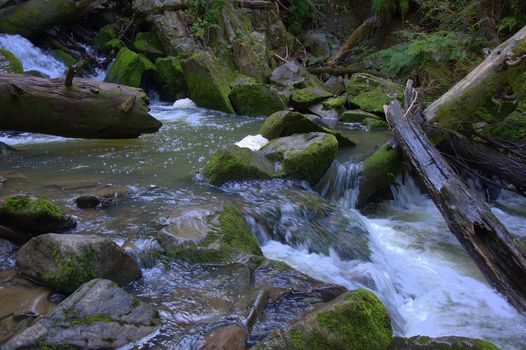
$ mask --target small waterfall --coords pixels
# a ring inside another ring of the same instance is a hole
[[[32,70],[40,72],[52,78],[63,77],[66,71],[66,66],[44,51],[34,45],[27,39],[19,35],[0,34],[0,49],[4,49],[13,53],[21,62],[25,71],[30,71]]]
[[[421,191],[413,177],[406,173],[398,176],[394,184],[390,186],[393,197],[392,203],[394,207],[405,209],[409,209],[414,206],[418,206],[425,202],[429,200],[429,198],[426,194]]]
[[[335,160],[329,169],[316,187],[321,196],[333,203],[337,203],[341,207],[345,209],[352,209],[356,207],[359,191],[359,187],[360,175],[362,171],[363,165],[362,163],[354,163],[349,161],[342,164]]]

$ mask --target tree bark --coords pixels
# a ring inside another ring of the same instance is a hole
[[[497,47],[479,66],[423,111],[423,116],[430,127],[436,126],[445,130],[455,130],[463,124],[467,119],[472,117],[475,111],[488,100],[501,93],[513,78],[518,76],[517,72],[524,71],[526,64],[526,51],[522,48],[526,43],[526,25],[512,37]],[[360,206],[364,204],[375,194],[386,189],[385,182],[378,182],[376,186],[367,189],[368,196],[361,196]],[[392,152],[387,155],[388,159],[384,159],[384,164],[396,164],[395,158],[400,156]],[[391,168],[380,167],[376,168],[383,172],[388,171],[396,174],[396,167]],[[433,138],[434,144],[439,144],[444,138],[441,136]],[[378,152],[370,156],[373,157],[378,156]],[[360,185],[360,191],[362,191],[362,185]]]
[[[0,75],[0,130],[6,130],[43,133],[68,137],[120,139],[125,138],[134,138],[144,133],[154,133],[163,125],[148,113],[148,98],[142,90],[125,86],[106,83],[101,83],[85,79],[75,79],[72,87],[66,87],[64,78],[51,79],[12,74],[14,75]]]
[[[331,65],[337,64],[347,56],[352,49],[362,41],[368,37],[381,27],[383,23],[383,19],[380,17],[375,15],[365,20],[353,33],[345,42],[335,54],[330,58],[328,63]]]
[[[18,3],[0,10],[0,32],[11,34],[18,34],[29,38],[40,34],[58,24],[78,18],[100,9],[109,4],[111,0],[29,0],[24,2]]]
[[[526,312],[526,257],[521,251],[512,237],[504,226],[492,213],[488,206],[472,193],[429,141],[419,125],[405,115],[398,101],[393,101],[385,109],[387,119],[393,130],[396,139],[425,184],[428,192],[445,219],[449,229],[457,238],[467,252],[475,262],[486,278],[495,288],[507,298],[512,305],[522,312]]]

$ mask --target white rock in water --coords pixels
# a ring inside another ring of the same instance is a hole
[[[183,99],[180,99],[175,101],[173,105],[173,107],[177,108],[186,109],[192,108],[196,108],[197,106],[191,99],[187,98]]]
[[[240,147],[244,148],[248,148],[252,150],[253,151],[257,151],[268,143],[269,143],[269,140],[264,137],[263,136],[258,134],[259,135],[251,135],[247,136],[240,141],[236,143],[235,144]]]

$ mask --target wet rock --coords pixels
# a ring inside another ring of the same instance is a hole
[[[78,207],[82,209],[95,208],[101,209],[109,207],[116,205],[125,198],[127,192],[127,188],[114,188],[110,187],[108,188],[102,188],[94,193],[93,194],[83,195],[76,198],[75,201]]]
[[[402,101],[404,95],[403,88],[399,85],[391,81],[364,73],[355,73],[352,77],[346,91],[347,91],[348,101],[350,104],[362,110],[383,115],[384,113],[383,106],[395,99]]]
[[[15,230],[4,226],[0,226],[0,238],[7,240],[17,245],[20,245],[26,242],[33,237],[33,235],[29,233],[27,233],[20,231]]]
[[[238,325],[229,325],[220,328],[216,330],[210,335],[206,339],[200,350],[243,350],[247,349],[246,343],[248,338],[247,333],[244,328]]]
[[[271,73],[270,67],[268,65],[268,52],[265,34],[254,31],[237,37],[233,45],[234,61],[237,68],[241,73],[254,78],[263,83]]]
[[[453,336],[449,337],[444,337],[432,338],[424,336],[415,336],[417,337],[405,338],[395,337],[388,349],[391,350],[449,350],[457,349],[476,350],[498,350],[498,347],[488,341],[483,340]]]
[[[332,51],[331,44],[334,40],[329,34],[324,32],[313,30],[309,30],[304,35],[304,44],[307,49],[317,57],[327,57],[331,55]]]
[[[160,94],[162,99],[172,101],[186,96],[188,89],[183,72],[181,64],[181,60],[172,56],[160,58],[155,61],[156,70],[155,81],[159,84],[161,89]]]
[[[14,54],[7,50],[0,49],[0,74],[24,74],[23,67],[20,61]]]
[[[198,106],[221,111],[228,113],[236,113],[230,101],[229,96],[231,90],[229,84],[226,74],[224,74],[225,68],[220,65],[216,59],[209,54],[205,53],[198,53],[187,59],[182,62],[182,67],[188,86],[190,95],[192,99]]]
[[[116,24],[108,24],[100,29],[97,34],[93,37],[92,42],[93,47],[100,51],[104,51],[106,44],[112,40],[117,39],[119,33],[116,28]]]
[[[328,169],[335,157],[338,150],[338,142],[335,136],[325,133],[314,132],[307,134],[298,134],[286,137],[275,139],[259,150],[258,153],[272,160],[280,163],[280,172],[279,177],[289,178],[308,181],[312,185],[316,183]]]
[[[46,315],[29,328],[19,333],[3,345],[2,349],[9,350],[31,348],[77,348],[100,349],[113,349],[141,339],[155,331],[159,323],[158,313],[155,309],[119,288],[116,284],[108,280],[96,279],[83,284],[76,292],[60,303],[56,309]]]
[[[317,103],[325,100],[333,96],[332,94],[320,87],[308,87],[303,89],[293,91],[290,98],[290,105],[296,109],[300,111],[305,111],[311,106]]]
[[[388,129],[389,125],[384,121],[377,118],[367,118],[362,121],[362,125],[366,127],[369,130],[375,130]]]
[[[338,131],[323,127],[312,121],[300,113],[292,111],[280,111],[273,114],[268,118],[266,119],[259,132],[264,137],[270,140],[280,137],[289,136],[295,134],[314,132],[324,132],[334,135],[337,139],[340,146],[351,146],[356,145],[352,140],[342,133]]]
[[[68,67],[75,65],[78,61],[78,60],[67,52],[61,49],[54,49],[56,50],[51,50],[51,54],[54,58],[63,63]]]
[[[261,343],[252,349],[352,349],[383,350],[387,349],[392,339],[391,321],[386,309],[379,299],[371,292],[364,290],[355,290],[355,291],[343,294],[329,303],[307,314],[300,320],[285,331],[275,331]]]
[[[136,53],[126,48],[122,48],[118,53],[116,58],[106,76],[105,81],[134,87],[140,87],[143,80],[143,76],[149,71],[152,75],[155,70],[155,66],[152,62],[142,55]]]
[[[360,123],[364,121],[365,119],[369,118],[376,119],[380,120],[380,119],[377,115],[367,112],[360,110],[350,110],[342,113],[339,118],[342,122],[356,123]]]
[[[189,28],[191,26],[184,11],[180,10],[176,11],[165,11],[153,18],[153,29],[165,52],[171,55],[177,56],[181,54],[187,57],[195,53],[203,50],[202,46],[197,42]],[[166,4],[175,2],[173,0],[163,1]],[[143,2],[148,2],[147,0]],[[160,2],[156,0],[155,2]]]
[[[157,38],[153,33],[149,32],[142,32],[136,34],[133,44],[133,48],[138,52],[142,54],[152,60],[154,60],[165,55],[161,46]]]
[[[264,179],[270,179],[275,176],[275,172],[272,163],[267,159],[261,156],[247,148],[241,148],[235,145],[227,145],[217,151],[203,169],[203,174],[210,183],[214,185],[221,185],[228,182],[235,181],[257,180]]]
[[[72,292],[85,282],[95,278],[104,278],[109,279],[121,285],[125,285],[141,277],[141,272],[137,264],[131,256],[109,239],[93,235],[71,235],[45,234],[32,239],[19,250],[16,257],[16,264],[22,274],[38,282],[64,292]]]
[[[268,116],[278,111],[285,109],[286,107],[283,96],[275,89],[271,85],[258,83],[242,83],[235,86],[230,93],[229,97],[237,113],[243,115],[255,115]]]
[[[346,101],[343,97],[335,97],[327,100],[323,101],[323,109],[326,110],[335,110],[339,112],[342,111]]]
[[[161,246],[170,257],[194,263],[228,263],[236,261],[243,255],[262,255],[258,242],[251,232],[239,208],[232,205],[228,205],[223,208],[214,206],[199,208],[192,207],[180,209],[169,220],[170,224],[159,232],[158,239]]]
[[[321,117],[322,121],[337,121],[339,116],[339,112],[337,110],[333,109],[325,109],[323,105],[323,103],[318,103],[308,107],[308,113]]]
[[[342,77],[338,76],[331,76],[324,84],[326,90],[332,93],[333,95],[338,96],[342,94],[345,90],[344,80]]]
[[[270,82],[274,84],[285,88],[294,86],[298,88],[315,87],[320,87],[323,85],[319,79],[315,76],[307,72],[303,65],[295,60],[282,65],[275,68],[270,77],[269,78]]]
[[[27,234],[28,240],[35,235],[51,232],[63,232],[75,227],[76,223],[74,219],[64,214],[61,209],[46,199],[40,198],[35,198],[22,195],[7,198],[0,206],[0,221],[5,226],[16,231],[20,231]]]

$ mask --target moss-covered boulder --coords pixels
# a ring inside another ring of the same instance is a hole
[[[247,148],[241,148],[235,145],[228,145],[217,151],[203,169],[203,174],[208,181],[214,185],[221,185],[228,182],[237,181],[269,179],[275,176],[273,166],[271,162]]]
[[[249,33],[240,33],[234,42],[233,46],[234,60],[236,67],[241,73],[254,78],[261,82],[265,82],[271,73],[270,68],[268,64],[269,54],[267,47],[265,34],[257,32],[251,32]]]
[[[381,120],[377,118],[367,118],[362,121],[362,125],[368,129],[369,130],[384,130],[389,128],[389,126],[387,122],[383,120]]]
[[[103,50],[106,44],[107,43],[112,40],[117,38],[119,33],[118,32],[115,24],[108,24],[100,29],[98,33],[93,37],[92,41],[92,45],[95,49],[99,50]]]
[[[308,87],[306,88],[292,91],[290,99],[290,105],[300,111],[305,111],[311,106],[315,104],[330,98],[333,95],[320,87]]]
[[[230,91],[229,80],[225,71],[225,67],[220,65],[213,56],[207,53],[197,53],[182,62],[182,68],[188,87],[190,95],[193,101],[200,107],[222,111],[228,113],[236,113],[229,98]]]
[[[232,103],[237,113],[243,115],[257,115],[268,116],[278,111],[285,109],[286,107],[283,96],[275,89],[271,85],[259,83],[245,83],[234,86],[229,96]]]
[[[322,307],[306,315],[284,332],[275,332],[254,348],[258,350],[283,350],[287,349],[322,350],[342,349],[365,350],[387,350],[392,339],[391,321],[386,309],[382,303],[372,292],[364,290],[356,290],[349,293],[345,293]]]
[[[35,198],[23,195],[19,195],[8,198],[0,204],[0,221],[3,225],[18,231],[29,233],[27,240],[29,240],[32,236],[50,232],[63,232],[76,226],[76,222],[69,216],[65,215],[61,209],[49,201],[43,198]]]
[[[343,109],[346,103],[346,99],[342,97],[333,97],[335,98],[330,98],[324,101],[322,105],[324,110],[330,110],[343,111]]]
[[[355,73],[352,77],[348,85],[347,90],[348,101],[351,105],[368,112],[382,114],[384,114],[383,106],[395,99],[402,101],[404,93],[403,88],[399,85],[391,81],[364,73]]]
[[[122,40],[116,39],[112,39],[104,44],[104,47],[100,50],[104,53],[109,53],[113,51],[113,52],[118,53],[122,48],[126,47],[126,45]]]
[[[136,53],[126,48],[121,48],[104,81],[135,87],[140,87],[143,80],[143,76],[148,72],[153,75],[155,71],[155,66],[152,62],[142,55]]]
[[[18,333],[11,339],[2,345],[2,349],[6,350],[25,349],[114,349],[123,347],[132,342],[137,341],[155,332],[160,323],[159,315],[156,309],[123,290],[110,280],[95,279],[84,284],[73,294],[60,303],[56,309],[39,318],[28,328]]]
[[[92,235],[63,235],[50,233],[33,238],[21,247],[16,256],[16,265],[21,273],[33,280],[63,292],[72,292],[83,284],[95,278],[104,278],[112,280],[122,286],[141,278],[141,271],[134,259],[110,239]]]
[[[67,66],[72,66],[78,62],[78,60],[74,57],[65,51],[61,49],[56,49],[51,51],[52,56],[58,60],[59,61],[63,63]]]
[[[258,242],[251,232],[239,207],[228,205],[221,209],[216,206],[202,207],[191,207],[179,209],[166,221],[170,223],[159,232],[158,240],[168,256],[192,263],[209,263],[213,264],[234,262],[244,255],[250,255],[263,256]]]
[[[316,184],[325,173],[330,166],[334,159],[338,150],[338,142],[335,136],[325,133],[314,132],[306,134],[296,134],[291,136],[278,138],[273,140],[258,151],[257,153],[263,155],[269,159],[280,164],[277,176],[281,177],[307,181],[312,185]]]
[[[343,122],[354,123],[362,123],[366,118],[380,119],[377,115],[367,112],[360,110],[350,110],[344,112],[340,115],[339,120]]]
[[[188,89],[182,68],[180,59],[173,56],[166,57],[157,59],[155,63],[156,71],[155,79],[160,87],[160,99],[172,101],[177,99],[184,98],[187,94]]]
[[[0,74],[20,74],[24,73],[22,64],[18,58],[14,54],[7,50],[0,49]]]
[[[408,338],[395,337],[387,350],[499,350],[499,348],[490,342],[485,340],[461,337],[456,336],[432,338],[424,336],[418,336],[414,337]]]
[[[137,34],[133,43],[133,48],[138,52],[153,60],[154,60],[165,55],[161,45],[157,38],[153,33],[149,32],[142,32]]]
[[[320,126],[306,117],[302,114],[297,112],[284,110],[275,113],[268,117],[259,132],[261,135],[270,140],[280,137],[289,136],[294,134],[298,134],[314,132],[324,132],[334,135],[337,139],[340,146],[352,146],[356,144],[348,137],[341,132]]]

